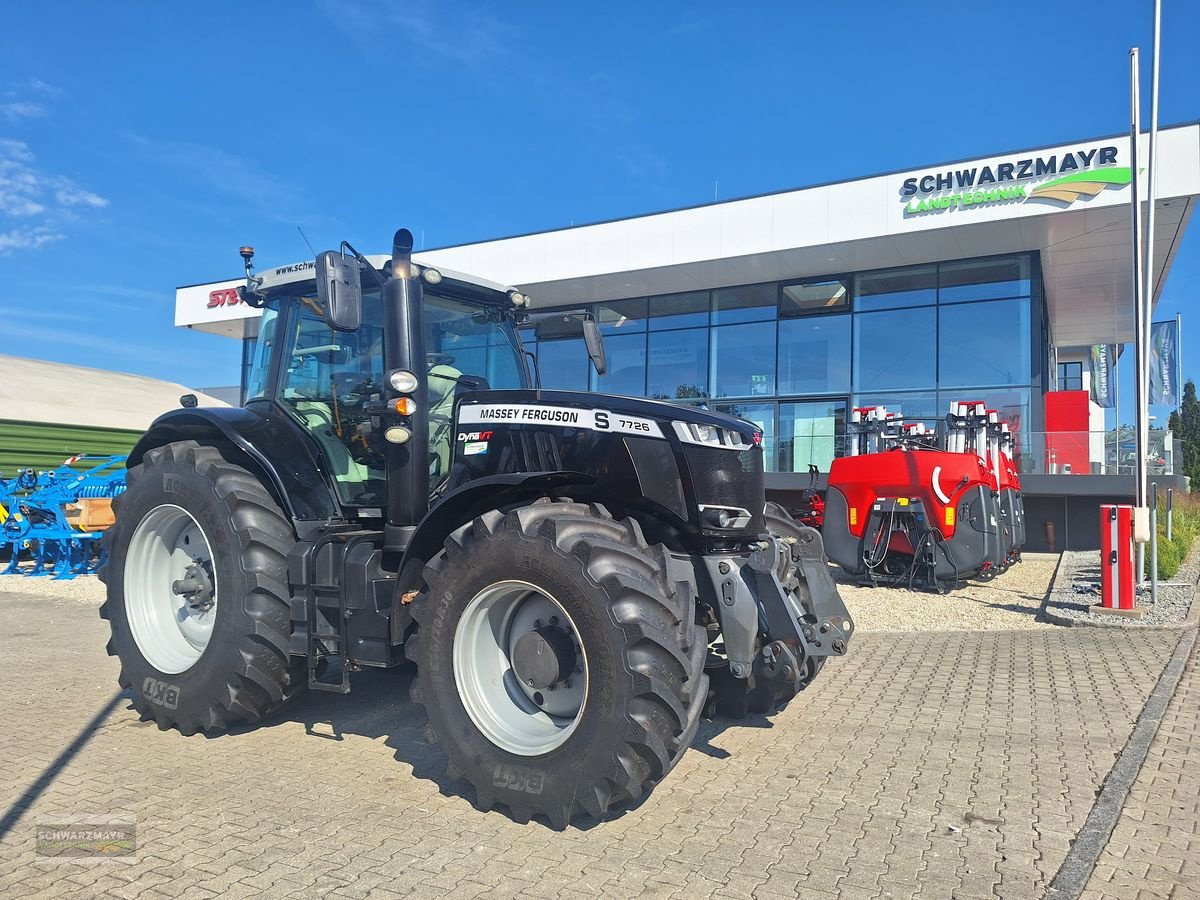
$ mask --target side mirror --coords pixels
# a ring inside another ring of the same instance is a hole
[[[602,334],[596,321],[589,316],[583,320],[583,333],[589,357],[598,375],[602,376],[606,374],[607,370],[606,356]]]
[[[326,251],[316,258],[316,280],[318,297],[323,313],[324,321],[335,331],[355,331],[360,327],[362,314],[362,291],[358,259],[335,251]]]

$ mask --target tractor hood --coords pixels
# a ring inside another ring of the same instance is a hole
[[[687,522],[693,533],[715,541],[748,541],[763,532],[763,434],[753,424],[731,416],[665,402],[584,392],[516,390],[466,392],[458,399],[453,430],[453,465],[449,470],[450,487],[469,481],[523,473],[571,473],[592,486],[575,493],[581,499],[605,503],[617,514],[620,509],[630,512],[638,505],[649,513],[673,516],[676,529]]]
[[[526,425],[548,424],[579,428],[592,431],[622,433],[654,438],[665,438],[672,433],[685,443],[694,443],[735,450],[744,450],[761,446],[762,432],[752,423],[736,417],[699,408],[663,401],[586,392],[549,390],[474,391],[463,395],[457,417],[458,424],[485,426],[489,424]],[[691,428],[687,426],[709,426],[712,430]]]

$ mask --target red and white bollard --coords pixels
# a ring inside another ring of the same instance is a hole
[[[1102,504],[1100,508],[1101,572],[1102,603],[1091,608],[1093,613],[1107,613],[1139,618],[1143,611],[1135,608],[1136,588],[1133,542],[1133,507],[1129,505]]]

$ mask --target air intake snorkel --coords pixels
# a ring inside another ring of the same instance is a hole
[[[385,548],[391,550],[401,550],[407,547],[411,534],[428,509],[429,477],[427,370],[421,307],[423,294],[421,278],[415,277],[411,257],[414,236],[406,229],[399,229],[394,236],[390,276],[381,288],[385,333],[385,358],[388,369],[387,385],[389,406],[396,407],[396,401],[404,399],[411,401],[412,413],[400,416],[399,423],[412,434],[404,443],[387,443],[388,516],[385,531]],[[418,382],[414,390],[401,394],[392,384],[391,373],[401,371],[416,374]]]

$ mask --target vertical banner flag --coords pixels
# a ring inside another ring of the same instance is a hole
[[[1177,321],[1171,321],[1152,323],[1150,337],[1150,392],[1148,400],[1149,405],[1164,405],[1175,407],[1179,405],[1180,394],[1176,376],[1178,359],[1178,336]]]
[[[1104,408],[1111,408],[1115,407],[1116,389],[1114,374],[1117,351],[1117,345],[1092,345],[1090,355],[1090,395],[1093,402]]]

